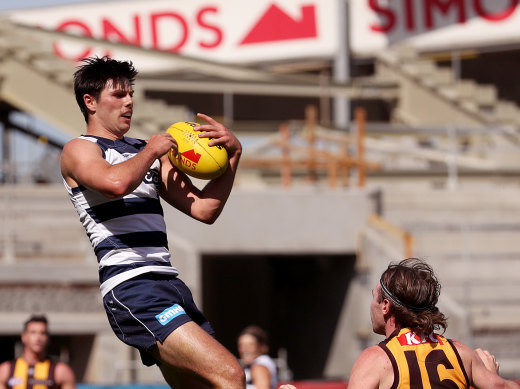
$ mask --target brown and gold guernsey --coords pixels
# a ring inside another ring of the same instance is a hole
[[[392,389],[437,389],[441,388],[452,389],[469,388],[469,380],[458,352],[452,342],[444,337],[433,333],[426,338],[422,338],[407,327],[395,332],[387,339],[379,344],[389,357],[393,366],[394,378]]]
[[[11,389],[48,389],[57,388],[54,377],[55,363],[50,360],[41,361],[34,365],[29,365],[23,358],[19,358],[14,361],[11,361],[11,373],[6,386]]]

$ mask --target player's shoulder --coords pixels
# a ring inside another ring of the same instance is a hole
[[[56,365],[55,369],[57,370],[66,371],[72,371],[71,367],[67,364],[63,362],[59,361],[58,361],[55,363]]]
[[[459,341],[454,339],[449,339],[450,342],[462,358],[466,357],[467,356],[469,357],[473,355],[474,351],[471,347]]]
[[[390,387],[393,376],[393,370],[391,361],[384,350],[377,345],[365,349],[359,356],[352,369],[349,380],[349,388],[351,387],[355,389],[361,388],[365,389],[370,388],[380,388],[382,383],[390,382],[388,387]]]
[[[100,153],[101,151],[100,146],[95,142],[87,137],[83,137],[83,136],[72,139],[65,144],[62,150],[62,154],[82,155],[86,152],[90,152],[87,150],[92,150],[93,152]]]
[[[6,382],[9,377],[8,377],[10,372],[12,363],[14,363],[13,361],[9,360],[1,363],[0,364],[0,383]]]
[[[83,147],[90,144],[94,145],[95,144],[95,140],[85,136],[79,136],[81,137],[77,137],[70,140],[64,145],[64,149],[68,148]]]
[[[465,369],[471,381],[471,376],[472,366],[476,357],[477,359],[478,357],[474,350],[469,346],[459,341],[454,339],[449,339],[450,343],[455,349],[459,356]]]
[[[56,378],[60,383],[64,381],[69,382],[71,381],[74,382],[74,373],[71,367],[65,363],[63,362],[57,362],[55,368],[55,376]]]
[[[475,351],[469,346],[462,342],[455,339],[451,339],[445,338],[449,343],[454,350],[458,355],[462,361],[465,367],[471,366],[471,360],[476,356]]]
[[[391,365],[391,362],[386,352],[378,345],[373,346],[369,347],[362,351],[357,360],[356,363],[363,364],[368,366],[372,365],[373,366],[378,366],[382,367],[386,365]]]

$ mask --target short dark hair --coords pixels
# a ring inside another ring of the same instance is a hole
[[[47,327],[48,325],[48,321],[45,315],[31,315],[24,323],[23,327],[23,331],[24,333],[27,329],[27,328],[30,323],[44,323]]]
[[[88,123],[88,110],[84,102],[83,97],[85,94],[89,94],[98,99],[108,80],[112,80],[115,85],[128,82],[132,86],[138,73],[131,61],[120,61],[105,56],[103,57],[90,57],[82,59],[83,65],[79,66],[74,74],[74,89],[76,101],[80,108],[86,122]]]
[[[259,345],[266,346],[268,346],[268,341],[269,341],[267,332],[258,326],[254,325],[250,325],[245,328],[240,332],[239,337],[243,335],[250,335],[254,337]]]
[[[380,280],[381,290],[379,300],[388,299],[391,304],[391,311],[394,315],[398,324],[403,327],[408,327],[423,335],[428,335],[435,330],[443,329],[444,332],[447,327],[447,320],[444,314],[436,307],[440,293],[441,286],[431,266],[417,258],[408,258],[396,264],[390,264],[387,269],[382,275]]]

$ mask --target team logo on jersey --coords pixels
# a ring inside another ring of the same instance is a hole
[[[7,385],[9,387],[13,387],[17,385],[21,385],[23,382],[23,380],[21,378],[17,377],[12,377],[8,380]]]
[[[409,346],[422,344],[429,343],[437,343],[443,345],[442,340],[436,334],[432,333],[428,336],[423,338],[424,337],[418,336],[414,331],[409,331],[404,333],[397,338],[399,342],[402,346]]]
[[[185,313],[184,309],[180,306],[178,304],[174,304],[174,305],[164,310],[164,311],[159,314],[155,316],[161,325],[165,325],[175,318]]]
[[[157,185],[159,182],[159,174],[157,170],[155,169],[150,169],[146,174],[143,181],[147,184],[152,184]]]

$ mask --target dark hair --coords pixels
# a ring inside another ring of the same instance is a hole
[[[258,343],[260,345],[264,346],[268,346],[268,335],[266,331],[265,331],[261,328],[255,325],[250,325],[245,328],[240,332],[239,337],[243,335],[250,335],[254,337]]]
[[[432,268],[422,260],[415,258],[408,258],[396,264],[390,264],[387,269],[382,275],[380,281],[381,288],[380,301],[386,298],[392,303],[390,309],[395,318],[398,325],[411,328],[419,334],[428,335],[434,331],[442,328],[443,332],[447,329],[447,321],[445,316],[436,306],[440,294],[441,286]]]
[[[26,331],[29,324],[37,322],[38,323],[44,323],[47,327],[48,325],[48,321],[45,315],[33,315],[27,319],[24,323],[23,328],[23,332],[25,332]]]
[[[83,97],[85,94],[89,94],[98,99],[108,80],[112,80],[115,85],[119,85],[128,83],[132,86],[138,73],[131,61],[119,61],[105,56],[103,57],[89,57],[81,60],[84,64],[78,67],[74,74],[74,87],[75,97],[78,104],[87,123],[88,123],[88,110],[84,102]]]

